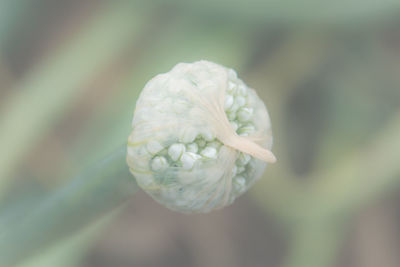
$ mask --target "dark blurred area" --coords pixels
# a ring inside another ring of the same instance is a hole
[[[176,63],[206,59],[233,68],[246,83],[257,91],[266,104],[271,117],[274,136],[273,150],[279,161],[268,167],[263,177],[251,190],[229,207],[209,214],[184,215],[168,210],[140,191],[126,202],[76,231],[44,245],[32,238],[12,241],[36,244],[39,253],[20,254],[19,267],[88,267],[169,266],[234,267],[238,266],[333,267],[400,267],[400,17],[400,2],[396,0],[356,0],[327,2],[315,0],[288,1],[256,0],[239,1],[219,0],[186,1],[180,0],[100,1],[0,0],[0,247],[6,243],[3,233],[11,232],[13,222],[25,220],[38,206],[37,201],[50,194],[55,195],[78,174],[126,142],[137,97],[147,81],[158,73],[169,71]],[[29,231],[35,232],[40,225],[30,224]],[[80,212],[75,221],[86,214]]]

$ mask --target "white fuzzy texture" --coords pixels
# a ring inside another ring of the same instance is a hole
[[[167,73],[158,75],[147,83],[137,102],[132,125],[132,132],[129,137],[127,161],[131,171],[140,186],[156,200],[174,210],[185,212],[205,212],[228,205],[237,197],[247,190],[262,174],[267,162],[274,162],[275,158],[271,152],[272,138],[270,120],[265,106],[253,89],[247,87],[237,76],[235,71],[209,61],[200,61],[192,63],[180,63]]]

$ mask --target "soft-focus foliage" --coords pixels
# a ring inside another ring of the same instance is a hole
[[[259,0],[238,1],[218,0],[189,1],[177,0],[98,1],[2,0],[0,7],[0,266],[77,266],[176,266],[277,266],[300,267],[349,266],[399,266],[400,235],[399,231],[400,155],[400,2],[396,0],[285,1]],[[136,186],[125,163],[125,152],[117,148],[126,143],[135,102],[145,83],[156,74],[167,71],[178,62],[192,62],[201,59],[210,60],[235,69],[251,88],[255,88],[268,107],[272,122],[274,137],[274,152],[279,160],[274,166],[270,166],[255,187],[228,208],[208,215],[183,217],[168,211],[153,209],[151,198],[134,195]],[[171,239],[167,238],[169,223],[177,227]],[[141,235],[139,221],[151,229]],[[242,237],[235,240],[235,222]],[[281,233],[274,239],[262,233]],[[166,250],[177,243],[174,255]],[[127,241],[138,240],[137,245],[127,246]],[[243,237],[252,237],[248,245]],[[214,229],[227,229],[225,233]],[[217,228],[222,221],[225,227]]]

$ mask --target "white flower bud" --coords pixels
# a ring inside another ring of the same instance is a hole
[[[229,81],[228,84],[227,92],[231,93],[235,92],[235,90],[237,86],[237,84],[231,81]]]
[[[228,94],[225,96],[225,100],[224,105],[225,110],[228,110],[233,104],[234,103],[234,99],[232,95]]]
[[[189,143],[194,141],[198,133],[194,128],[190,127],[185,127],[181,129],[180,128],[179,141],[180,141],[184,143]]]
[[[192,143],[187,145],[187,149],[185,149],[189,152],[196,153],[198,152],[198,145],[196,143]]]
[[[186,150],[185,145],[178,143],[170,146],[168,150],[168,154],[171,158],[173,161],[177,161],[182,155],[185,151]]]
[[[200,154],[201,155],[206,158],[212,159],[216,159],[217,157],[217,152],[216,148],[212,147],[207,147],[201,151]]]
[[[151,154],[155,154],[159,152],[163,149],[163,146],[158,142],[153,140],[148,143],[147,144],[147,149]]]
[[[238,127],[239,127],[237,123],[233,121],[231,121],[230,124],[235,132],[237,131]]]
[[[235,104],[237,107],[241,107],[245,105],[246,103],[246,99],[242,96],[237,96],[235,99]]]
[[[244,107],[237,112],[237,117],[239,121],[245,122],[251,119],[251,118],[253,114],[253,110],[252,108]]]
[[[241,166],[238,166],[237,170],[237,174],[240,174],[244,172],[245,171],[245,167]]]
[[[156,156],[152,161],[151,169],[156,172],[159,171],[164,170],[167,166],[168,168],[168,163],[166,159],[165,158],[161,156]]]
[[[192,169],[193,166],[196,161],[196,160],[200,158],[197,154],[190,152],[186,152],[182,155],[181,160],[183,169],[186,170]]]
[[[204,130],[201,134],[201,135],[205,140],[206,141],[212,141],[214,140],[216,136],[209,130]]]
[[[132,132],[128,139],[127,162],[139,185],[156,200],[174,210],[185,212],[206,212],[229,205],[237,197],[247,190],[262,174],[267,162],[272,162],[276,160],[271,151],[272,140],[270,120],[265,106],[253,89],[247,87],[237,76],[235,71],[209,61],[199,61],[190,64],[182,63],[175,66],[170,72],[156,76],[146,84],[137,102],[134,117],[132,121]]]

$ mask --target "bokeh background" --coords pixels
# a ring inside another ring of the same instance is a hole
[[[211,267],[267,266],[272,267],[399,267],[400,262],[400,4],[398,0],[277,1],[246,0],[97,1],[83,0],[56,1],[48,0],[0,0],[0,266],[39,267],[69,267],[188,266]],[[229,207],[209,214],[183,215],[165,209],[135,187],[134,179],[127,172],[119,147],[126,142],[136,99],[144,84],[156,74],[167,71],[179,62],[190,62],[204,58],[234,68],[247,84],[256,89],[267,105],[272,119],[275,144],[273,150],[278,159],[277,163],[268,167],[263,178],[246,194]],[[108,155],[117,155],[118,164],[107,162],[95,163]]]

